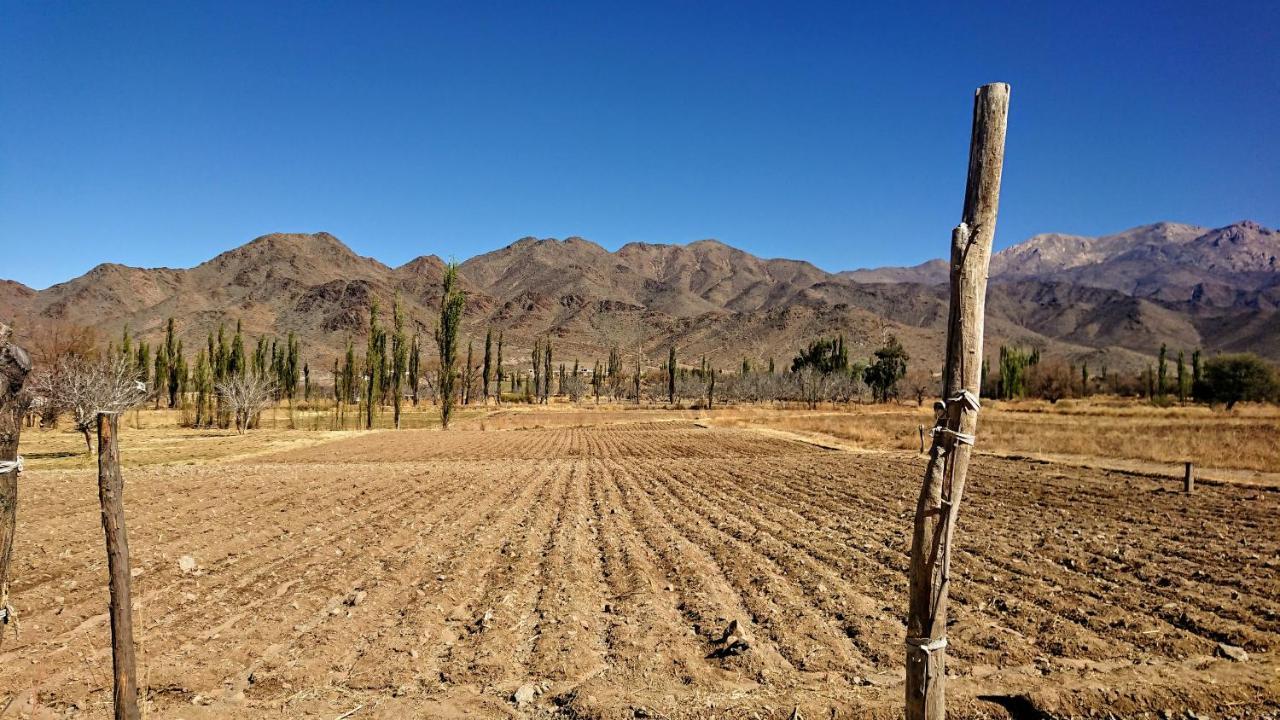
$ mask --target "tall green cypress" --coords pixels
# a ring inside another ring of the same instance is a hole
[[[391,343],[393,379],[391,385],[391,391],[393,395],[393,411],[394,425],[396,429],[400,429],[401,412],[402,380],[407,370],[409,349],[403,326],[403,322],[397,297],[393,303],[393,331]]]
[[[1188,393],[1188,384],[1187,380],[1184,356],[1184,351],[1180,350],[1177,355],[1176,373],[1177,393],[1178,400],[1180,404],[1185,403]]]
[[[492,329],[490,326],[486,331],[481,382],[482,380],[482,403],[487,405],[489,394],[492,366]]]
[[[668,400],[670,405],[675,405],[676,389],[676,372],[677,362],[676,349],[673,343],[669,348],[667,364],[667,382]],[[772,361],[770,371],[772,372]]]
[[[457,373],[457,343],[465,302],[465,294],[458,288],[457,263],[450,263],[447,267],[443,278],[440,314],[440,320],[436,335],[439,354],[440,374],[439,384],[440,390],[440,407],[442,427],[448,429],[455,400],[455,389]]]
[[[232,340],[227,362],[226,376],[230,377],[241,377],[245,375],[247,371],[246,354],[245,352],[241,321],[237,320],[235,334]]]
[[[552,351],[552,344],[549,336],[544,342],[543,355],[542,387],[541,402],[545,404],[549,403],[550,387],[550,382],[553,368]]]
[[[370,309],[370,325],[364,367],[365,399],[365,423],[366,429],[372,429],[374,414],[374,406],[377,401],[382,383],[382,374],[385,363],[381,355],[382,348],[386,346],[383,340],[383,331],[378,323],[378,300],[372,299]]]
[[[473,357],[473,340],[468,340],[466,363],[463,374],[462,405],[469,405],[471,401],[472,385],[474,380],[473,375],[474,362]]]
[[[531,393],[533,397],[540,398],[540,394],[541,370],[542,366],[541,359],[541,352],[542,348],[540,339],[535,338],[531,352],[532,372],[532,384]]]
[[[419,405],[419,386],[421,354],[420,335],[415,332],[412,338],[408,360],[408,378],[412,403],[415,408]]]
[[[1201,352],[1199,348],[1193,351],[1191,359],[1191,394],[1194,399],[1198,401],[1203,394],[1202,379]]]
[[[494,371],[495,383],[495,403],[500,405],[503,391],[502,385],[504,377],[503,362],[503,347],[504,343],[502,330],[500,332],[498,338],[496,353],[495,372]]]
[[[1159,350],[1158,381],[1155,396],[1161,399],[1165,397],[1167,390],[1167,346],[1163,342]]]

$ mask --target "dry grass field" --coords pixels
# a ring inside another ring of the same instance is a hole
[[[1159,408],[1150,405],[1101,399],[1088,401],[1064,400],[1052,405],[1043,401],[994,402],[987,399],[980,420],[979,452],[1029,456],[1063,462],[1163,474],[1181,473],[1184,461],[1193,461],[1202,474],[1231,481],[1280,483],[1280,407],[1263,405],[1240,406],[1230,414],[1200,406]],[[714,414],[713,423],[727,427],[763,427],[833,438],[854,449],[920,450],[919,428],[932,426],[932,409],[903,405],[883,405],[782,413],[766,408],[730,408]]]
[[[910,522],[924,461],[914,450],[920,414],[908,408],[843,416],[720,409],[714,415],[616,408],[571,410],[515,408],[464,417],[456,430],[312,431],[267,428],[247,434],[179,430],[144,412],[122,434],[140,668],[149,718],[792,718],[899,717]],[[1261,717],[1280,713],[1280,489],[1250,484],[1209,484],[1188,497],[1166,478],[981,454],[975,461],[957,540],[948,668],[954,717],[1027,717],[1028,707],[1059,716],[1150,716]],[[110,664],[105,561],[92,466],[72,433],[28,432],[12,596],[23,624],[0,645],[0,717],[110,717]],[[1260,438],[1276,417],[1239,415],[1211,424],[1139,410],[1073,411],[1062,403],[1051,413],[1028,407],[984,410],[981,446],[1020,442],[1019,424],[1043,440],[1093,427],[1099,443],[1128,425],[1181,442],[1200,432]],[[808,432],[876,451],[830,450],[796,439]],[[734,620],[749,648],[734,654],[722,635]],[[1219,642],[1248,651],[1246,663],[1218,656]],[[1130,459],[1169,459],[1133,442]]]

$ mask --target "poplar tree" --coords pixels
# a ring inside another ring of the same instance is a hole
[[[676,349],[673,343],[669,348],[667,364],[667,384],[668,400],[670,405],[675,405],[676,387]],[[771,373],[772,371],[772,359],[771,362]]]
[[[394,428],[400,429],[403,378],[407,370],[409,350],[403,324],[398,298],[397,296],[393,302],[393,331],[391,345],[393,377],[391,383],[391,390],[393,397],[393,412]]]
[[[1197,349],[1193,351],[1191,359],[1191,394],[1193,399],[1200,400],[1203,394],[1202,379],[1201,350]]]
[[[201,427],[211,422],[210,411],[211,411],[210,398],[213,386],[211,369],[206,351],[202,350],[197,354],[192,382],[196,396],[196,409],[194,421],[194,427]]]
[[[492,329],[490,326],[486,331],[481,381],[482,385],[482,403],[487,405],[489,394],[492,366]]]
[[[541,402],[548,405],[550,392],[550,381],[553,369],[552,354],[552,345],[549,337],[544,341],[543,354],[543,366],[542,375]]]
[[[377,317],[379,308],[377,300],[372,299],[370,309],[370,326],[364,366],[365,396],[365,421],[366,429],[372,429],[374,410],[374,406],[382,381],[382,373],[385,363],[382,356],[385,348],[385,333],[379,325]]]
[[[1163,342],[1159,350],[1158,381],[1156,388],[1156,397],[1162,399],[1165,397],[1167,388],[1167,347]]]
[[[440,363],[439,380],[441,421],[444,429],[448,428],[455,400],[455,387],[457,372],[457,339],[465,302],[465,295],[457,286],[457,264],[451,262],[447,267],[443,278],[439,325],[436,334]]]
[[[497,344],[495,370],[494,374],[495,380],[495,403],[500,406],[502,397],[502,383],[504,378],[503,363],[503,332],[500,331]]]
[[[592,375],[592,380],[591,382],[595,398],[595,402],[598,406],[601,392],[601,387],[603,380],[601,364],[598,359],[595,363]]]
[[[1188,385],[1185,366],[1184,352],[1180,350],[1177,356],[1176,374],[1177,392],[1178,400],[1180,404],[1184,404],[1188,394]]]
[[[471,401],[472,387],[474,383],[474,378],[473,341],[469,340],[467,348],[467,357],[462,376],[463,381],[462,394],[462,405],[469,405]]]
[[[420,336],[415,332],[412,339],[408,360],[408,378],[413,406],[416,408],[419,403],[419,386],[421,353]]]
[[[531,352],[532,360],[532,387],[527,394],[540,399],[541,395],[540,388],[541,372],[542,368],[541,355],[541,340],[535,339]]]

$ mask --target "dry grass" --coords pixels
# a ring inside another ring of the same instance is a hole
[[[1240,406],[1230,413],[1202,407],[1160,407],[1105,398],[1084,401],[995,403],[987,400],[980,420],[980,450],[1004,454],[1027,454],[1074,461],[1109,460],[1172,464],[1191,460],[1204,469],[1280,473],[1280,407],[1255,405]],[[873,450],[919,450],[919,427],[932,424],[931,410],[910,405],[854,405],[808,409],[765,406],[727,406],[712,412],[610,403],[573,405],[553,402],[550,406],[513,405],[460,408],[455,423],[459,428],[485,430],[588,426],[641,421],[704,420],[721,427],[759,427],[834,438],[850,447]],[[180,428],[178,412],[144,410],[130,413],[121,423],[125,465],[198,464],[221,458],[250,456],[269,451],[305,446],[358,432],[354,410],[348,413],[339,431],[332,412],[278,409],[263,414],[262,428],[238,437],[234,431]],[[23,453],[32,469],[92,468],[95,460],[85,453],[82,436],[68,430],[28,430],[23,434]],[[437,408],[426,405],[403,412],[403,428],[439,428]],[[375,417],[375,428],[391,427],[389,410]]]
[[[1044,402],[986,403],[979,422],[980,446],[985,451],[1080,458],[1133,460],[1160,463],[1179,463],[1190,460],[1203,467],[1264,472],[1280,472],[1280,409],[1273,406],[1242,406],[1230,413],[1202,407],[1159,407],[1104,399],[1099,401],[1065,401],[1052,405]],[[714,419],[716,425],[739,427],[760,426],[796,432],[830,435],[862,449],[920,449],[919,426],[929,427],[933,420],[931,409],[904,405],[854,406],[817,412],[781,412],[768,409],[726,410]]]

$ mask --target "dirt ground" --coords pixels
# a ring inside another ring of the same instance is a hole
[[[269,439],[210,439],[197,464],[172,464],[157,449],[125,472],[141,675],[149,718],[766,718],[895,717],[900,716],[909,529],[924,460],[913,452],[840,452],[748,428],[700,427],[687,418],[645,423],[620,412],[616,420],[583,426],[504,429],[518,422],[469,422],[472,429],[318,433]],[[954,717],[1108,716],[1259,717],[1280,714],[1280,489],[1232,484],[1206,485],[1185,496],[1173,482],[1128,474],[982,456],[975,461],[958,532],[947,670],[950,705]],[[111,698],[105,562],[93,470],[51,457],[34,460],[23,477],[12,601],[21,616],[21,632],[0,647],[0,717],[108,717]],[[733,620],[749,649],[734,655],[722,636]],[[1244,663],[1219,656],[1219,642],[1245,649]]]

